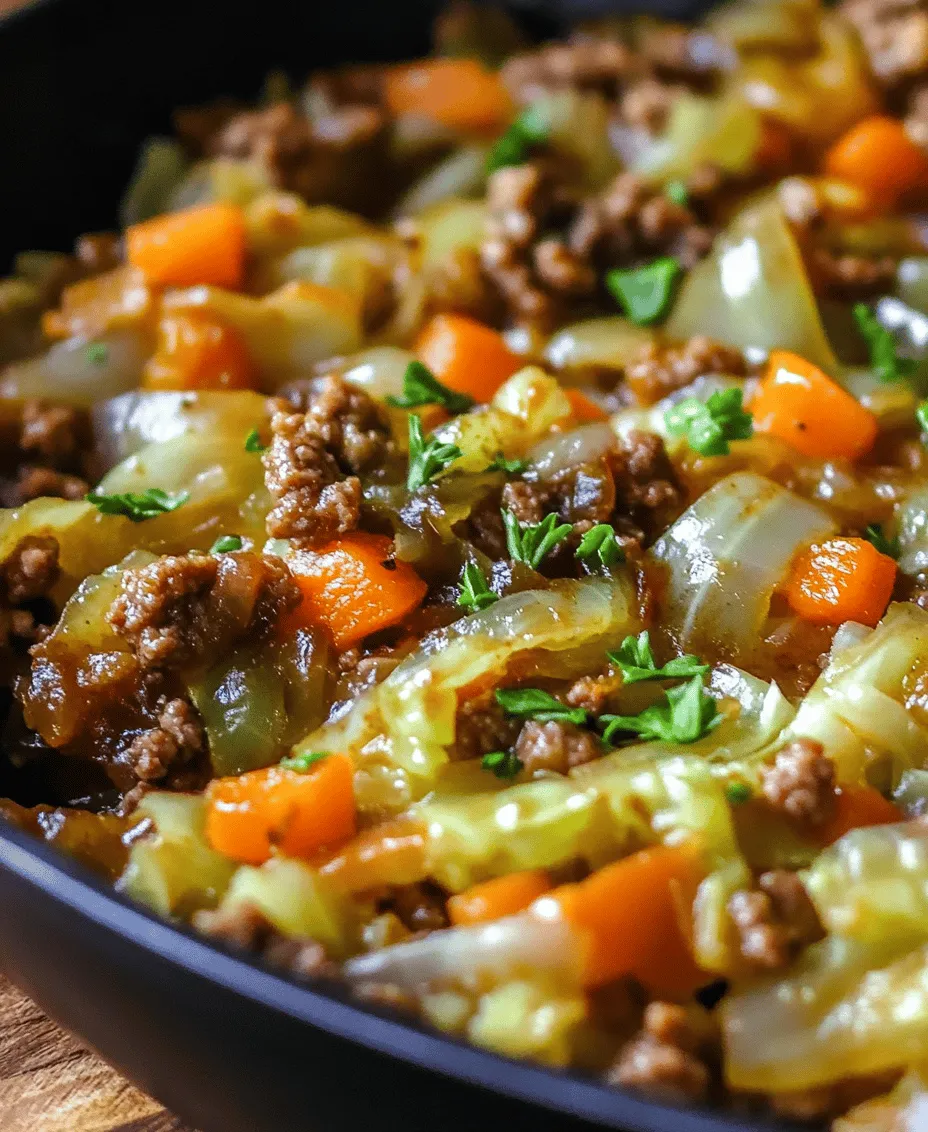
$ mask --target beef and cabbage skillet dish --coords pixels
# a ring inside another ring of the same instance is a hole
[[[538,46],[498,11],[459,3],[441,15],[428,59],[315,73],[300,87],[273,73],[257,105],[225,103],[177,112],[176,137],[147,143],[123,203],[122,232],[82,235],[71,255],[25,251],[0,286],[0,391],[4,817],[92,866],[132,899],[295,977],[344,980],[355,995],[502,1054],[566,1068],[679,1104],[709,1104],[856,1129],[897,1129],[928,1091],[928,166],[928,7],[913,0],[741,0],[692,27],[627,17],[577,27],[567,38]]]

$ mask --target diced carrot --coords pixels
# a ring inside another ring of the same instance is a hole
[[[901,120],[882,115],[874,115],[857,122],[827,152],[824,165],[828,174],[859,186],[890,206],[907,193],[919,190],[928,190],[928,156],[909,136]]]
[[[788,351],[774,350],[770,356],[766,375],[749,408],[754,417],[755,429],[778,437],[800,452],[810,457],[858,459],[872,447],[878,431],[877,418],[821,370],[801,357]]]
[[[829,845],[853,829],[882,824],[891,824],[905,819],[899,808],[872,787],[864,785],[844,785],[836,790],[835,810],[826,823],[815,830],[815,839],[824,845]]]
[[[503,128],[513,114],[513,103],[499,75],[486,69],[475,59],[436,59],[395,66],[387,71],[385,79],[385,99],[393,116],[412,115],[427,118],[453,129],[466,131],[491,132]]]
[[[318,864],[319,872],[336,888],[346,892],[370,891],[391,884],[410,884],[422,880],[427,874],[427,852],[428,831],[425,826],[409,818],[400,818],[381,823],[362,831]]]
[[[447,387],[470,396],[480,403],[489,401],[506,379],[524,366],[524,360],[511,352],[500,335],[486,325],[465,316],[453,314],[442,314],[434,316],[420,334],[415,349],[417,356]]]
[[[580,423],[594,423],[608,420],[608,413],[597,403],[578,389],[572,388],[565,388],[565,392],[570,402],[575,420]]]
[[[303,595],[302,604],[282,622],[281,630],[286,633],[309,623],[324,626],[338,650],[349,648],[371,633],[398,623],[421,603],[427,591],[426,585],[411,566],[392,557],[390,538],[355,531],[314,551],[302,551],[290,560],[291,571]]]
[[[542,870],[529,870],[496,878],[473,886],[463,892],[450,897],[447,903],[448,914],[452,923],[456,926],[480,923],[495,920],[522,911],[551,888],[551,883],[547,873]]]
[[[257,382],[257,376],[244,339],[236,330],[202,311],[166,313],[159,322],[157,348],[145,368],[143,383],[146,388],[156,390],[253,389]]]
[[[663,846],[643,850],[598,870],[581,883],[559,887],[536,906],[541,914],[548,899],[558,904],[561,914],[587,937],[585,985],[597,986],[622,976],[633,975],[655,996],[676,998],[687,995],[711,979],[695,963],[690,944],[681,924],[681,917],[689,915],[696,889],[705,874],[698,853],[693,845]]]
[[[243,212],[238,206],[227,203],[213,203],[159,216],[130,227],[125,231],[128,262],[140,270],[152,285],[184,287],[205,284],[231,289],[241,289],[244,278],[246,231]]]
[[[242,774],[213,780],[206,790],[207,806],[206,835],[213,848],[232,859],[252,864],[261,864],[276,850],[287,856],[311,858],[322,849],[346,840],[354,834],[356,813],[353,789],[353,762],[347,755],[331,754],[313,764],[304,773],[275,766]]]
[[[883,615],[890,600],[895,583],[897,566],[892,558],[879,552],[869,541],[857,538],[834,538],[804,550],[794,559],[786,589],[787,600],[792,608],[800,617],[817,624],[838,624],[850,620],[874,627]]]

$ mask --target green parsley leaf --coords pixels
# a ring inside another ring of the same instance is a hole
[[[664,187],[664,194],[671,202],[681,207],[686,207],[689,202],[689,195],[687,185],[683,180],[678,179],[674,179],[667,182]]]
[[[584,561],[596,557],[604,568],[609,568],[625,561],[625,555],[624,551],[617,541],[614,529],[608,523],[597,524],[584,534],[576,551],[576,557]]]
[[[426,442],[423,437],[421,419],[412,412],[408,418],[409,440],[409,466],[407,478],[407,488],[414,492],[429,482],[453,462],[462,456],[462,451],[455,445],[441,442],[434,437]]]
[[[531,688],[500,689],[495,692],[495,698],[507,715],[546,722],[554,720],[582,725],[588,721],[588,712],[582,708],[569,708],[543,689]]]
[[[901,544],[898,536],[887,538],[880,524],[871,524],[866,528],[864,536],[875,548],[878,552],[897,560],[901,552]]]
[[[173,495],[155,487],[142,492],[131,492],[106,495],[91,491],[84,498],[95,505],[103,515],[122,515],[134,522],[141,522],[178,509],[189,499],[189,492],[184,491]]]
[[[467,562],[464,566],[459,587],[459,595],[456,603],[475,612],[486,608],[498,600],[498,595],[491,590],[480,567],[475,562]]]
[[[410,409],[431,404],[440,405],[453,414],[465,412],[475,404],[474,399],[465,394],[453,391],[440,383],[426,366],[415,360],[407,365],[403,380],[403,392],[400,397],[390,396],[386,398],[389,404],[399,408]]]
[[[305,773],[312,766],[328,756],[329,752],[304,752],[297,755],[285,757],[280,761],[279,766],[284,769],[295,771],[299,773]]]
[[[522,527],[513,513],[503,508],[501,512],[506,530],[507,545],[510,556],[513,560],[522,562],[536,570],[553,548],[571,532],[572,528],[571,524],[558,524],[558,515],[550,513],[538,524]]]
[[[671,300],[675,283],[680,272],[678,261],[670,257],[660,257],[650,264],[636,269],[623,270],[617,269],[607,273],[605,281],[608,288],[631,321],[639,325],[647,325],[660,319],[666,312]]]
[[[684,744],[694,742],[706,734],[721,721],[715,700],[704,691],[701,675],[696,675],[685,683],[669,689],[666,693],[666,703],[653,705],[635,716],[607,715],[599,716],[599,723],[606,725],[603,737],[605,742],[615,744],[636,734],[642,741],[659,740],[671,743]]]
[[[238,535],[226,535],[218,538],[211,547],[209,553],[213,554],[226,553],[241,550],[243,545],[243,540]]]
[[[916,410],[916,419],[922,431],[928,433],[928,399],[919,404]]]
[[[528,466],[528,461],[516,458],[512,459],[507,459],[500,451],[492,463],[486,469],[487,472],[496,471],[500,471],[510,475],[518,475],[524,472]]]
[[[516,776],[522,768],[522,761],[512,752],[496,751],[487,754],[482,758],[481,763],[482,768],[491,772],[499,779],[510,779]]]
[[[527,161],[535,147],[543,144],[548,140],[550,128],[546,117],[537,106],[529,106],[518,115],[490,149],[486,161],[486,171],[488,175],[503,167],[522,164]]]
[[[725,788],[726,799],[733,805],[740,805],[745,803],[751,799],[753,795],[751,789],[747,784],[739,782],[729,782]]]
[[[103,342],[94,342],[86,347],[86,358],[89,364],[98,366],[102,366],[107,363],[109,356],[109,348],[107,344]]]
[[[917,370],[917,363],[912,360],[898,357],[895,340],[890,332],[879,321],[874,313],[863,303],[856,303],[853,312],[858,328],[868,345],[870,356],[870,363],[881,382],[894,382],[911,376]]]
[[[258,429],[254,428],[250,430],[245,439],[244,447],[247,452],[254,453],[263,453],[268,447],[261,443]]]
[[[637,636],[627,636],[622,642],[618,650],[607,652],[608,659],[622,670],[624,683],[629,684],[647,680],[686,679],[696,676],[702,676],[709,671],[710,666],[701,662],[696,656],[688,655],[674,658],[663,666],[657,667],[651,646],[649,632],[644,630]]]
[[[705,402],[695,397],[688,397],[669,408],[664,414],[666,427],[670,433],[676,435],[685,434],[690,447],[699,454],[706,456],[728,455],[730,448],[730,440],[749,439],[753,433],[753,417],[743,409],[743,393],[739,387],[714,392]]]

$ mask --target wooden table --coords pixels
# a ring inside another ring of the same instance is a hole
[[[0,1122],[3,1132],[191,1132],[157,1103],[120,1077],[116,1072],[50,1020],[28,999],[0,976]]]

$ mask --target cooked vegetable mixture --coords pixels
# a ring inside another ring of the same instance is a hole
[[[298,977],[345,979],[357,996],[499,1052],[572,1069],[676,1103],[711,1103],[856,1129],[900,1129],[928,1088],[928,5],[894,0],[737,0],[694,29],[641,18],[601,21],[539,47],[497,10],[457,3],[439,19],[431,58],[317,74],[300,88],[273,74],[256,108],[225,103],[177,114],[177,139],[148,143],[123,206],[123,233],[83,235],[71,255],[25,252],[0,287],[0,426],[4,432],[0,553],[5,704],[2,813],[101,872],[137,901]]]

